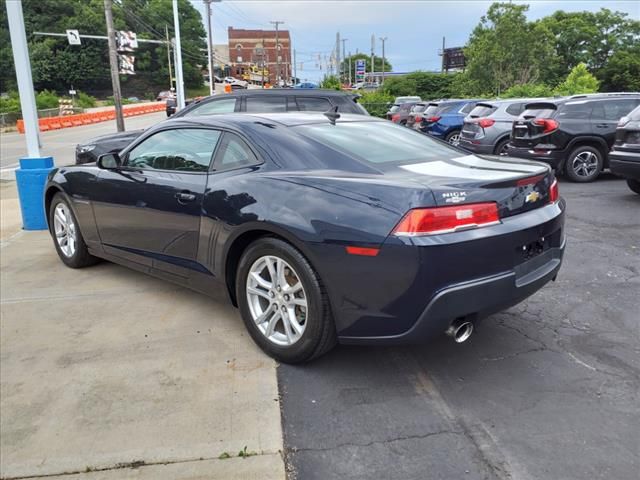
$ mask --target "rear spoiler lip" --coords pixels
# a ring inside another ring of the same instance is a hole
[[[558,108],[557,104],[550,102],[532,102],[534,103],[529,103],[525,105],[525,110],[532,109],[536,109],[540,110],[545,109],[557,110]]]
[[[480,106],[492,108],[497,108],[497,106],[488,102],[479,102],[474,106]]]

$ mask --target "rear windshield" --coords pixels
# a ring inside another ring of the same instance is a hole
[[[435,115],[438,111],[441,108],[437,105],[429,105],[424,111],[424,116],[426,116]]]
[[[390,113],[394,113],[400,110],[400,105],[392,105],[390,109],[389,110]]]
[[[479,104],[470,111],[469,115],[475,118],[486,117],[490,115],[497,110],[497,107],[489,106],[490,105]]]
[[[527,108],[522,113],[519,118],[550,118],[556,113],[556,109],[539,109],[535,108],[531,109]]]
[[[424,112],[427,107],[427,105],[422,104],[418,104],[413,107],[412,110],[413,113],[420,113]]]
[[[458,150],[434,139],[410,129],[387,122],[339,122],[335,125],[327,124],[300,125],[293,128],[306,136],[323,144],[359,160],[375,164],[406,163],[457,158],[465,155]]]

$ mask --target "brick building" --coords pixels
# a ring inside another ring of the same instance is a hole
[[[280,66],[280,79],[288,79],[292,77],[291,42],[289,30],[278,30],[278,49],[276,45],[276,30],[256,30],[236,29],[228,26],[228,52],[231,69],[231,75],[237,78],[241,78],[243,73],[248,72],[252,65],[259,67],[263,65],[268,68],[269,74],[268,83],[276,84],[276,71],[279,56]]]

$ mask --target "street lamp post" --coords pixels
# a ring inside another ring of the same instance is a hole
[[[379,37],[380,40],[382,44],[382,69],[381,73],[382,73],[381,85],[384,84],[385,76],[385,43],[388,37]]]

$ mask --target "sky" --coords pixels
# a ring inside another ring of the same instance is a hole
[[[273,29],[268,21],[285,21],[279,28],[290,30],[293,47],[297,53],[298,75],[302,80],[319,81],[327,71],[318,67],[331,53],[335,45],[337,31],[346,39],[346,53],[371,52],[371,34],[376,36],[375,51],[381,57],[381,43],[378,37],[386,37],[385,54],[395,71],[440,70],[438,51],[442,46],[442,36],[446,37],[446,47],[463,46],[482,16],[493,2],[483,0],[227,0],[212,4],[213,35],[215,44],[227,43],[227,27],[254,29]],[[596,11],[603,7],[628,13],[630,17],[640,20],[640,0],[567,0],[561,1],[541,0],[512,1],[529,5],[528,19],[533,20],[552,14],[555,10],[576,11]],[[203,0],[191,0],[205,19]]]

